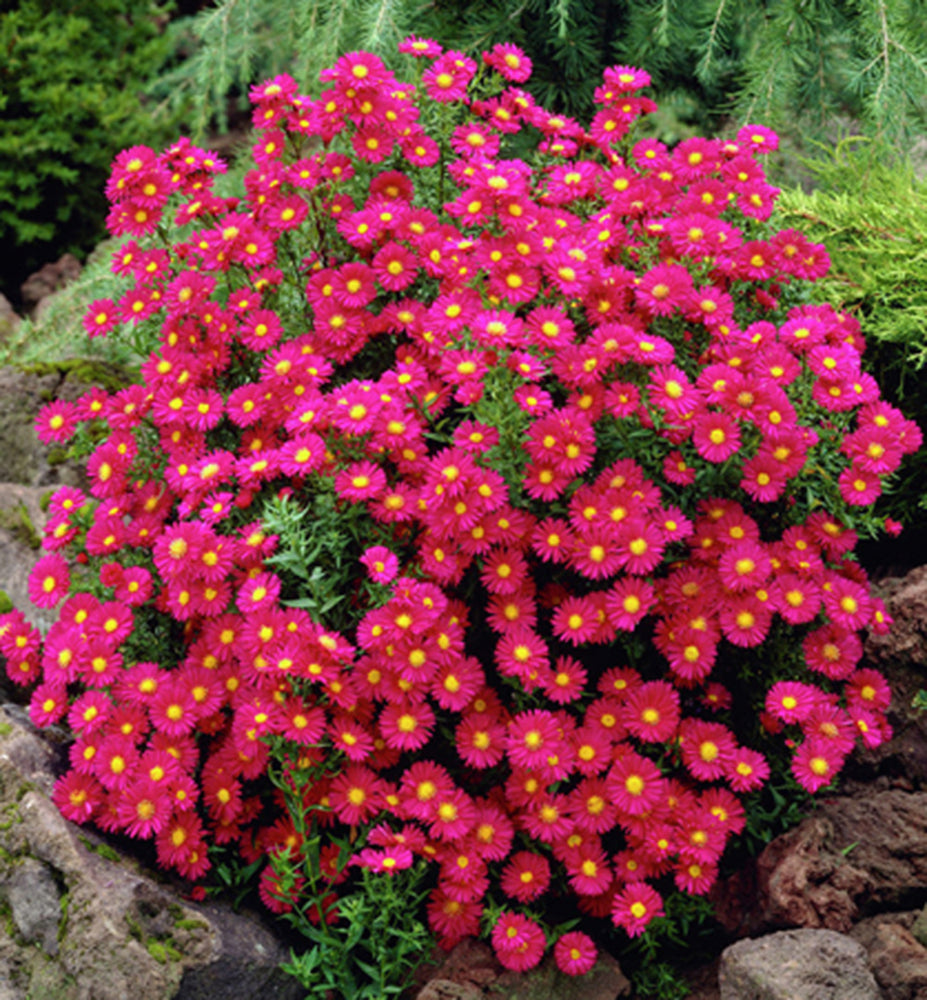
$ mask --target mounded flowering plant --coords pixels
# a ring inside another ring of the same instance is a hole
[[[118,155],[108,188],[111,232],[127,239],[112,261],[125,295],[93,303],[84,322],[91,337],[127,329],[146,357],[138,386],[49,406],[39,419],[40,435],[86,454],[90,493],[67,487],[54,494],[31,597],[58,617],[44,637],[16,611],[0,619],[0,643],[11,679],[33,687],[30,715],[39,726],[65,722],[75,738],[53,798],[67,818],[154,841],[160,863],[192,880],[206,875],[217,845],[264,864],[260,890],[269,907],[337,927],[340,901],[364,878],[421,870],[430,882],[426,919],[443,946],[482,931],[508,968],[530,969],[550,945],[563,972],[582,975],[595,962],[596,946],[583,931],[545,919],[552,900],[641,935],[671,890],[700,896],[710,889],[727,842],[745,826],[744,798],[770,778],[769,736],[778,732],[794,779],[810,792],[832,783],[853,746],[885,740],[889,691],[878,673],[861,667],[861,632],[890,625],[852,552],[884,480],[922,440],[918,429],[884,401],[860,362],[864,342],[854,318],[802,302],[802,287],[827,271],[825,249],[769,224],[775,196],[761,164],[777,137],[756,125],[729,141],[689,138],[674,149],[634,136],[648,74],[626,66],[607,71],[588,126],[543,110],[523,88],[531,63],[515,46],[500,45],[477,60],[415,37],[403,44],[424,66],[417,84],[399,82],[373,54],[351,52],[322,74],[323,94],[310,99],[285,75],[254,88],[254,158],[238,199],[214,193],[221,160],[183,139],[161,153],[139,146]]]

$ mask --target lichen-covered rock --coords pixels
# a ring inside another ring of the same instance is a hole
[[[41,547],[41,535],[46,518],[42,501],[48,489],[0,482],[0,592],[6,596],[6,601],[0,596],[0,611],[9,611],[11,606],[20,609],[32,623],[41,625],[54,619],[52,612],[34,607],[29,597],[27,580],[36,561],[44,553]],[[0,690],[6,698],[16,699],[0,665]]]
[[[745,939],[730,946],[722,954],[719,976],[721,1000],[881,1000],[882,995],[868,964],[865,951],[859,943],[848,936],[827,930],[801,929],[775,933],[756,939]]]
[[[9,910],[12,933],[0,935],[0,1000],[4,1000],[1,984],[8,982],[17,1000],[27,996],[36,1000],[209,1000],[302,1000],[302,987],[278,968],[289,955],[281,942],[257,918],[232,912],[222,905],[197,905],[90,832],[65,821],[47,796],[53,784],[58,753],[55,745],[37,735],[16,705],[0,707],[0,896]]]
[[[73,401],[97,384],[115,390],[131,383],[132,374],[116,364],[86,359],[70,359],[65,361],[5,367],[0,368],[0,441],[4,442],[0,454],[0,482],[13,483],[30,486],[80,485],[84,480],[83,468],[66,460],[66,449],[60,445],[47,445],[39,441],[35,428],[35,419],[45,405],[55,400]]]

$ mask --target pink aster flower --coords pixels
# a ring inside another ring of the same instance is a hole
[[[524,83],[529,79],[532,69],[532,62],[522,50],[510,43],[498,43],[491,51],[483,53],[483,61],[494,69],[506,80],[517,83]]]
[[[589,936],[582,932],[574,931],[565,934],[558,940],[554,948],[554,957],[558,969],[566,975],[575,976],[583,975],[590,971],[596,963],[598,956],[597,947]]]
[[[643,881],[629,882],[615,897],[612,906],[611,917],[614,924],[624,928],[629,937],[639,936],[654,917],[663,915],[662,899],[650,885]]]
[[[54,552],[40,558],[33,568],[28,581],[28,590],[30,599],[38,608],[53,608],[67,596],[70,584],[69,566],[63,556]]]
[[[533,920],[521,914],[502,912],[492,931],[491,941],[498,959],[503,966],[514,971],[523,972],[535,966],[543,955],[546,943],[543,931]]]
[[[392,581],[397,576],[399,565],[398,557],[385,546],[379,545],[368,548],[359,559],[367,570],[370,579],[377,583],[386,584]]]
[[[430,98],[438,102],[445,103],[466,99],[467,87],[476,72],[476,63],[462,52],[450,51],[439,57],[423,75],[422,84]]]

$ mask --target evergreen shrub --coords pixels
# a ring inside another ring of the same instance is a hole
[[[422,923],[396,919],[403,943],[384,955],[357,915],[401,906],[406,893],[421,893],[428,925],[443,947],[482,932],[509,969],[530,969],[549,946],[564,973],[580,975],[596,961],[596,918],[632,938],[712,887],[729,841],[754,826],[764,785],[791,802],[833,783],[853,746],[884,741],[889,692],[878,672],[860,667],[860,631],[889,624],[852,552],[886,476],[922,438],[861,369],[859,323],[827,305],[808,304],[805,287],[827,271],[827,253],[796,230],[769,226],[775,195],[761,164],[776,134],[752,124],[731,141],[691,139],[672,150],[637,135],[648,74],[624,65],[607,70],[589,126],[540,107],[523,88],[531,60],[505,43],[474,59],[413,37],[402,48],[418,59],[416,83],[399,82],[376,55],[356,50],[338,59],[314,100],[282,74],[253,89],[254,155],[240,198],[214,194],[222,160],[182,138],[160,153],[138,145],[118,155],[107,189],[122,295],[94,301],[83,322],[93,337],[125,329],[149,349],[138,386],[46,407],[38,431],[86,456],[90,493],[63,487],[54,497],[30,596],[58,617],[44,637],[16,611],[0,617],[0,644],[12,680],[31,687],[32,720],[71,729],[70,767],[53,794],[66,817],[153,842],[161,864],[191,879],[256,867],[265,904],[303,928],[313,946],[291,966],[313,990],[371,997],[398,990]]]
[[[154,108],[140,97],[147,80],[164,68],[170,50],[163,29],[171,5],[157,0],[77,0],[66,5],[48,0],[18,0],[0,17],[0,242],[6,248],[0,291],[15,301],[23,279],[40,265],[69,251],[83,256],[105,232],[106,201],[102,189],[117,150],[141,140],[165,142],[177,127],[169,115],[153,116]]]
[[[812,238],[826,243],[833,266],[812,288],[812,296],[856,317],[867,334],[866,368],[877,379],[886,398],[921,426],[927,425],[927,401],[922,382],[927,360],[927,185],[912,160],[883,143],[857,136],[844,139],[834,149],[806,162],[815,180],[810,193],[797,188],[784,189],[777,202],[777,220],[783,225],[800,227]],[[900,525],[917,528],[927,509],[927,458],[922,451],[907,458],[889,484],[877,509]]]

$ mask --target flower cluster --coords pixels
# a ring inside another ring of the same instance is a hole
[[[131,285],[120,301],[93,302],[85,323],[92,336],[132,323],[156,337],[139,385],[51,406],[38,421],[44,439],[67,442],[81,425],[98,429],[88,463],[89,495],[68,487],[55,494],[31,597],[59,617],[44,638],[15,611],[0,620],[0,644],[13,680],[35,685],[30,712],[40,726],[64,720],[74,735],[70,768],[53,793],[65,817],[154,840],[162,863],[193,879],[208,870],[210,844],[236,844],[246,860],[300,852],[301,828],[260,783],[275,755],[284,752],[305,813],[322,833],[352,830],[356,865],[389,874],[425,857],[436,874],[427,917],[444,945],[478,932],[485,915],[499,959],[516,970],[536,964],[547,942],[532,906],[554,892],[637,936],[662,909],[661,890],[707,893],[728,840],[745,826],[741,797],[765,783],[771,764],[750,742],[758,716],[797,742],[792,773],[810,791],[829,783],[858,739],[872,747],[887,736],[885,681],[860,665],[860,630],[889,627],[851,550],[883,478],[920,445],[920,431],[885,402],[859,362],[864,342],[854,319],[801,301],[800,284],[826,272],[827,253],[797,232],[769,229],[774,197],[759,158],[776,145],[768,129],[747,126],[733,141],[688,139],[674,149],[632,136],[648,75],[628,66],[607,71],[589,127],[542,109],[523,88],[531,62],[513,46],[499,45],[478,61],[414,37],[403,48],[427,62],[418,86],[401,82],[371,53],[351,52],[322,74],[325,91],[313,100],[282,75],[252,91],[257,139],[241,199],[219,198],[212,185],[224,164],[183,139],[161,154],[139,147],[118,156],[109,187],[112,232],[130,237],[112,263]],[[351,615],[336,628],[302,602],[281,541],[261,525],[270,501],[294,504],[324,493],[366,528],[350,559]],[[596,961],[592,940],[575,930],[555,944],[563,971],[581,975]],[[782,657],[764,686],[737,685],[737,656]],[[283,912],[295,899],[268,862],[261,888],[268,906]],[[344,879],[334,848],[320,855],[334,900]],[[540,136],[530,163],[509,153],[517,132]]]

